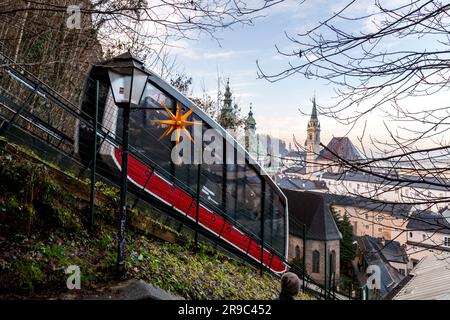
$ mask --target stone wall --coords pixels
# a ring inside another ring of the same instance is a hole
[[[309,275],[315,280],[323,284],[325,280],[325,260],[326,260],[327,270],[329,274],[329,265],[330,261],[329,257],[330,253],[334,250],[335,254],[335,262],[336,283],[338,283],[340,276],[340,241],[338,240],[326,241],[326,248],[328,253],[327,260],[325,257],[325,241],[311,240],[306,240],[306,270]],[[296,258],[297,245],[300,253],[300,260],[303,256],[303,239],[294,235],[290,235],[289,244],[289,262]],[[313,253],[316,249],[320,254],[319,265],[319,273],[313,273]]]

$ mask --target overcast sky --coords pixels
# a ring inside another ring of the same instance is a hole
[[[221,39],[220,43],[208,37],[202,37],[199,41],[193,42],[180,41],[171,53],[176,55],[179,69],[193,78],[194,95],[201,93],[203,86],[214,97],[217,93],[217,72],[224,78],[229,78],[233,95],[244,113],[248,112],[250,103],[252,103],[258,131],[274,135],[289,143],[294,133],[299,142],[304,142],[306,135],[306,128],[309,117],[300,113],[299,109],[308,114],[311,109],[311,98],[315,95],[319,104],[326,105],[333,101],[335,95],[333,87],[321,80],[307,79],[300,75],[291,77],[276,83],[270,83],[265,80],[257,80],[257,71],[256,60],[268,73],[283,70],[288,61],[276,54],[275,45],[283,49],[293,48],[291,43],[285,37],[284,32],[292,33],[304,31],[318,22],[322,21],[341,8],[347,0],[336,1],[314,0],[300,5],[298,0],[288,0],[264,13],[267,16],[254,20],[254,26],[238,26],[215,35]],[[334,136],[345,136],[350,128],[319,115],[322,130],[321,141],[326,144]],[[380,139],[387,137],[387,133],[383,126],[383,117],[379,114],[372,114],[367,119],[366,139],[369,134]],[[364,14],[370,11],[372,2],[360,1],[347,14]],[[428,99],[417,99],[413,103],[440,103],[449,95],[445,94]],[[357,138],[362,134],[363,123],[348,134],[358,148],[359,143]],[[355,25],[354,30],[366,30],[374,27],[373,22],[368,20]]]

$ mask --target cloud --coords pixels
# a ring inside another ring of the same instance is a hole
[[[255,50],[227,50],[229,51],[217,52],[206,52],[202,54],[202,57],[206,59],[227,59],[239,56],[250,54],[255,52]]]
[[[257,97],[258,95],[259,94],[248,92],[244,92],[246,93],[236,93],[234,94],[236,98],[246,98]]]
[[[240,57],[250,54],[255,53],[257,50],[226,50],[210,51],[206,51],[200,48],[196,48],[186,42],[177,45],[177,47],[171,48],[171,53],[179,55],[191,60],[222,60]]]

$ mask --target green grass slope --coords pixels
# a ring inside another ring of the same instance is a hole
[[[94,292],[98,288],[113,285],[116,256],[116,240],[117,191],[100,184],[96,200],[96,229],[90,234],[87,229],[89,182],[78,180],[75,176],[41,160],[31,152],[4,141],[0,141],[0,297],[5,298],[63,298],[69,293],[76,296]],[[196,252],[190,240],[172,243],[155,238],[129,227],[126,242],[126,266],[128,279],[142,279],[175,294],[188,299],[274,299],[279,291],[279,279],[267,273],[260,277],[258,269],[239,263],[203,243]],[[64,270],[70,265],[79,265],[81,272],[82,290],[69,292],[66,286],[67,275]],[[309,296],[300,294],[298,299],[309,299]],[[137,217],[144,217],[145,213],[136,212]]]

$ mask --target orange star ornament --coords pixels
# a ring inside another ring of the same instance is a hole
[[[183,131],[191,141],[195,143],[186,127],[192,125],[202,125],[202,122],[194,121],[187,121],[186,119],[192,114],[195,109],[195,106],[188,111],[183,115],[182,112],[182,105],[177,102],[176,113],[175,115],[171,112],[164,102],[161,101],[161,104],[167,113],[170,119],[166,120],[150,120],[153,122],[163,124],[169,126],[165,132],[161,136],[159,139],[160,140],[174,131],[176,132],[176,145],[180,142],[181,131]]]

